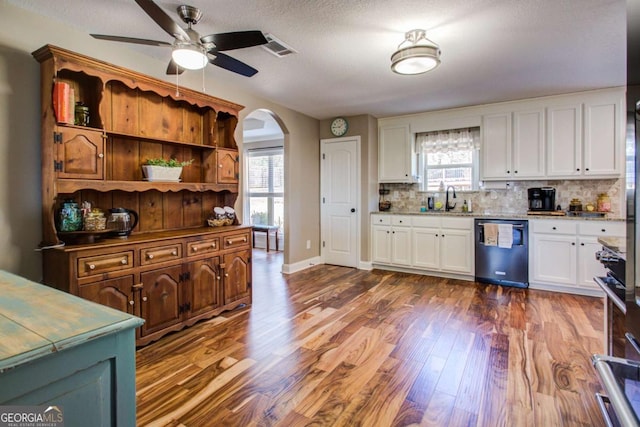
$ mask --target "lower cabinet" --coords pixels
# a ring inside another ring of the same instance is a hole
[[[188,232],[164,233],[161,239],[150,236],[130,236],[127,240],[109,239],[93,244],[68,246],[44,252],[44,283],[87,299],[143,318],[145,323],[136,331],[136,345],[144,345],[163,336],[167,333],[191,325],[200,319],[209,318],[244,304],[251,304],[251,227],[230,226],[228,227],[195,229]]]
[[[592,278],[596,276],[602,276],[606,274],[603,267],[595,257],[595,253],[603,246],[597,242],[598,237],[625,237],[625,222],[617,221],[586,220],[530,220],[531,245],[529,254],[530,274],[530,287],[591,295],[600,295],[601,291]]]
[[[473,217],[446,217],[439,215],[402,215],[384,214],[380,215],[374,214],[372,218],[372,260],[374,264],[403,267],[434,272],[450,273],[470,277],[474,275],[473,238]]]
[[[400,266],[411,266],[411,217],[399,215],[376,215],[372,226],[373,262],[397,265]]]

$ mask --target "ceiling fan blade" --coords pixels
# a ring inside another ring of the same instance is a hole
[[[247,77],[250,77],[256,74],[258,70],[240,61],[225,54],[218,52],[214,48],[207,53],[217,56],[209,61],[214,65]]]
[[[222,51],[231,50],[260,45],[268,42],[262,32],[257,30],[252,30],[248,31],[243,31],[223,33],[213,34],[201,37],[201,43],[214,43],[216,51]]]
[[[184,68],[180,67],[171,59],[167,67],[166,74],[169,75],[182,74],[185,70]]]
[[[107,35],[93,34],[89,34],[94,38],[103,40],[121,42],[140,44],[154,46],[171,46],[172,44],[167,42],[145,39],[127,37]]]
[[[157,4],[150,0],[135,0],[138,5],[164,30],[169,34],[178,39],[184,41],[190,41],[190,37],[183,28],[182,28],[165,13]]]

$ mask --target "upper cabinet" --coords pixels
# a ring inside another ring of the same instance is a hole
[[[544,150],[545,146],[544,127],[544,109],[529,110],[483,115],[481,128],[482,138],[482,165],[481,170],[483,180],[510,180],[539,178],[544,176]]]
[[[624,169],[624,154],[623,150],[624,140],[624,96],[614,93],[587,94],[580,102],[552,105],[547,108],[548,165],[547,176],[554,178],[613,178],[622,176]]]
[[[379,182],[384,183],[403,183],[418,182],[419,178],[416,173],[417,167],[415,148],[409,125],[391,125],[379,127],[378,173]]]

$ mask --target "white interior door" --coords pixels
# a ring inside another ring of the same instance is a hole
[[[351,267],[357,267],[359,254],[358,245],[358,233],[360,221],[359,208],[359,156],[359,137],[357,138],[341,138],[322,140],[321,149],[321,220],[322,246],[321,253],[325,263]]]

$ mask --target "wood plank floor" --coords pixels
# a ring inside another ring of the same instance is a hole
[[[601,389],[589,355],[602,352],[603,308],[601,299],[375,270],[371,272],[333,266],[317,266],[288,276],[280,275],[281,254],[254,251],[254,303],[251,309],[241,309],[168,336],[137,351],[137,404],[139,425],[160,426],[394,426],[595,426],[604,425],[593,393]]]

